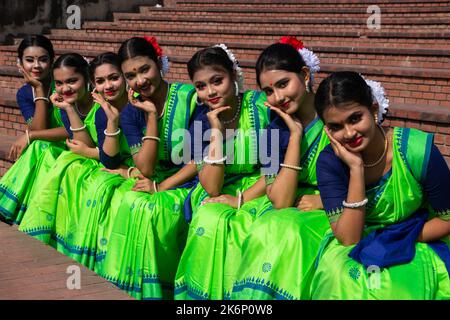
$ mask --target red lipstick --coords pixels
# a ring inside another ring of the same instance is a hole
[[[363,137],[361,136],[353,140],[348,142],[347,144],[352,148],[354,148],[358,147],[362,144],[363,140]]]

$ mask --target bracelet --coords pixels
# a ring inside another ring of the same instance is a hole
[[[143,136],[145,137],[141,137],[143,138],[141,139],[143,143],[146,140],[154,140],[159,142],[161,139],[159,137],[153,136]]]
[[[280,167],[292,169],[297,171],[301,171],[303,169],[301,168],[303,167],[290,165],[282,163],[281,162]]]
[[[156,181],[153,181],[154,192],[158,192],[157,184]]]
[[[243,203],[243,193],[240,191],[238,191],[238,209],[237,207],[238,211],[241,207]]]
[[[25,131],[27,138],[27,142],[28,144],[26,145],[30,145],[30,138],[29,131],[27,130]]]
[[[344,200],[342,203],[345,208],[354,208],[352,209],[359,208],[364,206],[368,203],[368,199],[366,198],[360,202],[348,203]]]
[[[104,131],[105,136],[109,137],[113,137],[119,135],[121,131],[121,130],[119,127],[116,132],[112,133],[108,133],[106,129]]]
[[[69,127],[72,132],[79,132],[84,130],[85,128],[86,130],[86,123],[85,125],[79,128],[72,128],[71,126]]]
[[[224,156],[223,158],[215,160],[211,160],[207,157],[209,156],[205,156],[203,161],[207,164],[222,164],[227,160],[227,156]]]
[[[47,102],[48,103],[51,101],[46,97],[36,97],[32,100],[35,102],[39,100],[43,100]]]
[[[127,171],[127,174],[128,178],[131,178],[131,173],[133,169],[136,169],[136,167],[132,167],[134,166],[130,167],[129,167]]]

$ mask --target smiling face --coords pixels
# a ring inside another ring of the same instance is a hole
[[[87,85],[83,76],[83,75],[77,72],[74,67],[66,67],[64,66],[60,68],[54,69],[53,73],[55,84],[55,88],[57,93],[62,96],[65,102],[72,104],[80,100],[84,97],[87,92]]]
[[[121,99],[125,93],[126,89],[125,81],[119,69],[113,65],[108,63],[106,63],[99,66],[95,69],[94,78],[94,83],[96,91],[103,96],[105,100],[112,101],[117,101]]]
[[[213,68],[210,66],[205,66],[194,73],[192,81],[193,81],[198,97],[202,103],[208,105],[210,109],[216,109],[220,107],[232,105],[231,104],[236,94],[233,79],[227,71],[221,68]]]
[[[122,71],[127,82],[131,89],[137,92],[143,96],[149,98],[153,96],[160,86],[163,80],[162,80],[158,66],[153,60],[148,57],[144,56],[138,56],[133,58],[125,60],[122,64]]]
[[[52,61],[51,60],[48,52],[44,48],[36,46],[30,46],[24,50],[23,57],[21,63],[25,71],[26,71],[34,78],[41,81],[45,79],[49,76]]]
[[[262,90],[266,93],[267,100],[271,105],[280,109],[289,114],[295,114],[299,109],[306,91],[305,83],[299,74],[292,72],[281,70],[263,70],[261,73],[259,78]]]
[[[375,105],[370,109],[357,103],[351,103],[347,105],[336,107],[332,106],[325,109],[323,115],[324,121],[332,136],[347,149],[353,152],[360,152],[365,150],[370,145],[374,138],[377,126],[373,116],[377,111],[377,106]]]

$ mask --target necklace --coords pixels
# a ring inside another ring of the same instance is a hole
[[[380,130],[383,136],[385,142],[384,149],[384,150],[381,156],[376,162],[369,164],[364,164],[365,169],[366,168],[369,168],[377,166],[382,160],[385,156],[387,152],[388,146],[388,141],[386,137],[386,135],[383,129],[378,124],[378,127]]]
[[[161,113],[158,117],[158,119],[161,119],[164,115],[167,102],[169,95],[170,88],[170,84],[168,84],[167,89],[166,97],[164,103],[163,109]]]
[[[236,120],[240,113],[241,105],[241,98],[242,97],[238,96],[238,107],[236,112],[232,119],[224,121],[221,122],[225,125],[232,123]]]
[[[85,117],[87,116],[87,112],[86,114],[81,113],[81,112],[78,107],[77,103],[75,103],[75,109],[79,116],[81,117]]]

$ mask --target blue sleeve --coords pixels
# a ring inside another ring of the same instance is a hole
[[[33,100],[33,98],[31,86],[27,85],[25,85],[19,89],[16,95],[16,97],[17,103],[19,107],[23,117],[26,123],[31,124],[35,111],[35,104]]]
[[[126,138],[128,144],[130,148],[132,156],[138,152],[142,145],[143,130],[146,126],[144,115],[143,113],[139,112],[139,110],[129,103],[125,108],[120,115],[120,121],[123,132]]]
[[[119,167],[121,163],[120,151],[112,157],[106,154],[103,149],[103,145],[105,140],[105,136],[104,131],[107,125],[107,118],[105,113],[103,109],[99,108],[96,112],[95,117],[95,123],[97,134],[99,150],[99,155],[100,161],[106,168],[111,169],[115,169]]]
[[[318,183],[318,187],[324,208],[329,219],[330,223],[336,222],[342,213],[343,211],[343,207],[342,202],[347,198],[349,182],[349,169],[335,154],[330,145],[329,145],[323,149],[318,158],[316,167],[316,171]]]
[[[70,129],[70,121],[67,114],[65,110],[61,110],[61,119],[66,130],[68,134],[70,139],[73,139],[73,133]]]
[[[423,185],[424,191],[427,196],[428,201],[431,206],[442,219],[446,220],[450,220],[450,171],[445,160],[439,151],[437,147],[433,144],[431,148],[430,157],[428,163],[426,176]]]
[[[267,159],[261,159],[262,169],[263,174],[266,176],[266,183],[269,179],[273,180],[275,175],[279,172],[281,163],[283,163],[289,142],[290,132],[283,119],[276,114],[273,119],[263,132],[263,136],[260,143],[261,153]]]
[[[207,106],[200,104],[195,107],[196,108],[191,118],[189,127],[190,141],[190,150],[191,158],[196,162],[201,162],[203,159],[204,152],[209,144],[209,139],[203,139],[205,132],[210,129],[210,124],[208,120],[206,115],[209,110]]]

